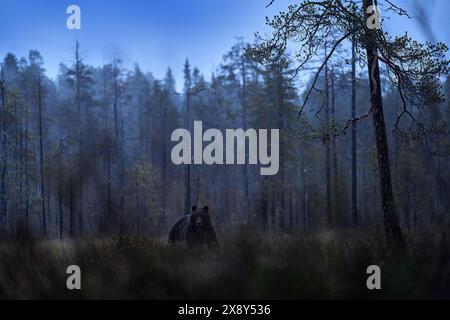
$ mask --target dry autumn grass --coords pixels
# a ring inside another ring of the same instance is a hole
[[[324,232],[313,235],[283,236],[238,232],[234,236],[222,237],[220,251],[213,251],[168,246],[165,239],[119,236],[105,239],[91,238],[68,240],[20,240],[3,240],[0,246],[0,299],[237,299],[397,299],[450,298],[450,233],[443,231],[431,230],[407,235],[408,251],[403,254],[390,254],[383,244],[382,237],[376,233],[358,231]],[[380,265],[382,270],[382,291],[368,291],[366,287],[366,267],[373,264]],[[66,287],[66,267],[73,264],[80,265],[82,272],[82,291],[68,291]]]

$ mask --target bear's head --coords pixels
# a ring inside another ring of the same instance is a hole
[[[196,230],[200,230],[207,227],[211,225],[209,213],[208,206],[197,208],[197,206],[192,206],[192,212],[190,218],[190,222],[192,227]]]

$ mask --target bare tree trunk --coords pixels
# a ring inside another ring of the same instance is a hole
[[[110,223],[112,222],[112,183],[111,179],[112,169],[112,159],[111,140],[109,136],[109,124],[108,105],[106,89],[106,77],[105,66],[103,66],[103,121],[104,131],[106,143],[105,167],[106,167],[105,173],[106,177],[106,208],[105,221],[103,221],[104,227],[103,225],[104,230],[110,231],[111,227]]]
[[[352,194],[351,198],[352,208],[352,217],[354,226],[358,226],[359,222],[358,213],[358,204],[357,197],[358,199],[357,180],[357,138],[356,136],[357,126],[356,122],[353,122],[351,130],[352,147],[351,154],[351,184]],[[354,38],[352,44],[352,59],[351,82],[351,116],[353,120],[356,116],[356,43]]]
[[[185,167],[185,214],[186,214],[190,213],[190,209],[192,204],[191,201],[191,167],[188,163]],[[191,122],[190,109],[190,97],[191,99],[190,92],[190,88],[187,88],[186,97],[186,118],[185,122],[189,132],[191,132],[191,127],[190,120]]]
[[[7,142],[6,123],[5,119],[6,111],[6,105],[5,83],[2,68],[1,73],[0,86],[2,107],[0,111],[2,130],[1,134],[2,154],[2,168],[0,180],[0,221],[3,226],[6,226],[7,204],[7,190],[6,185],[8,162]]]
[[[416,189],[413,185],[412,196],[412,201],[414,225],[414,232],[417,233],[417,200],[416,193]]]
[[[329,87],[328,62],[325,65],[325,110],[325,121],[326,129],[325,127],[327,138],[325,139],[326,149],[326,205],[327,223],[328,227],[331,227],[333,222],[332,220],[331,187],[331,153],[330,144],[328,140],[329,135],[328,130],[329,132],[330,120],[330,110]],[[325,56],[328,55],[326,47],[325,49]]]
[[[377,56],[378,54],[375,31],[368,31],[366,47],[368,62],[368,69],[371,98],[371,107],[374,127],[377,152],[380,188],[381,193],[384,218],[384,225],[387,243],[390,248],[404,248],[404,243],[398,220],[394,199],[392,187],[388,146],[383,109],[379,64]],[[373,3],[369,0],[364,0],[364,7],[366,13],[369,7]]]
[[[275,193],[272,186],[272,190],[270,198],[271,205],[270,209],[271,217],[271,230],[274,231],[275,231],[276,227],[276,210],[275,197]]]
[[[166,111],[163,105],[163,97],[160,97],[160,111],[162,127],[163,144],[162,157],[161,162],[162,160],[162,207],[160,223],[160,228],[164,228],[166,223],[167,198],[167,185],[168,181],[167,176],[167,156],[166,133]],[[198,193],[200,191],[197,191],[197,195]]]
[[[332,141],[332,152],[333,174],[333,178],[334,200],[334,204],[336,224],[341,225],[343,221],[341,215],[339,205],[339,199],[338,189],[339,191],[338,182],[338,160],[336,138],[333,134]],[[331,74],[331,118],[334,126],[336,120],[335,115],[335,78],[334,67],[332,67]]]
[[[63,183],[62,179],[63,175],[62,168],[62,154],[61,149],[59,153],[58,166],[58,186],[57,184],[58,190],[58,203],[59,225],[59,236],[61,240],[63,237],[64,215],[63,206]],[[60,149],[62,146],[62,142],[60,139]]]
[[[134,179],[135,177],[135,191],[136,211],[136,231],[139,236],[141,234],[142,218],[142,212],[140,202],[140,197],[139,172],[137,164],[135,167]]]
[[[84,196],[83,191],[83,179],[82,175],[83,169],[82,164],[83,146],[82,129],[83,123],[82,118],[81,79],[81,58],[79,54],[79,44],[77,40],[76,44],[75,59],[75,71],[76,89],[75,96],[77,108],[77,130],[79,150],[78,151],[78,188],[79,197],[78,201],[79,211],[78,219],[79,225],[79,230],[80,236],[83,232],[83,225],[84,213],[83,200]]]
[[[121,224],[121,228],[125,227],[125,199],[124,189],[125,187],[125,149],[124,145],[125,137],[124,125],[123,116],[122,105],[120,105],[120,116],[121,120],[120,125],[120,130],[119,151],[119,155],[120,175],[119,179],[120,187],[120,202]]]
[[[14,117],[18,120],[15,124],[15,135],[14,133],[15,141],[15,157],[14,161],[15,165],[15,179],[19,186],[16,198],[17,199],[16,208],[12,214],[16,216],[10,218],[13,226],[18,220],[18,217],[20,217],[21,209],[21,166],[20,168],[21,162],[21,152],[20,148],[21,144],[21,127],[20,122],[21,116],[17,103],[17,99],[14,95]]]
[[[69,218],[69,229],[70,235],[72,238],[75,234],[75,218],[74,197],[73,190],[74,192],[73,179],[72,175],[71,173],[69,180],[69,211],[70,209]]]
[[[198,166],[195,171],[196,172],[195,183],[195,192],[193,198],[194,198],[194,202],[195,204],[199,204],[200,198],[200,169]]]
[[[248,126],[247,121],[247,70],[245,60],[245,55],[243,55],[241,59],[242,86],[241,102],[242,106],[242,112],[243,130],[246,131]],[[243,164],[244,186],[245,209],[247,216],[247,225],[251,225],[252,221],[252,216],[250,206],[249,190],[249,186],[248,167],[246,160],[244,166]],[[247,154],[246,157],[247,160]]]
[[[435,186],[436,190],[435,201],[436,205],[435,206],[435,210],[439,219],[441,218],[442,206],[442,196],[444,188],[443,185],[441,156],[438,151],[438,155],[436,156],[435,169]],[[440,147],[440,139],[438,136],[437,141],[437,148],[439,151]]]
[[[20,219],[23,219],[24,213],[24,205],[23,201],[24,191],[24,174],[25,160],[26,158],[24,152],[24,121],[23,116],[24,118],[23,105],[20,112],[20,129],[19,148],[20,152],[19,159],[20,164],[19,165],[19,211]],[[24,221],[22,220],[22,222],[26,222]]]
[[[284,145],[284,111],[283,82],[283,67],[282,62],[278,62],[275,66],[276,77],[277,81],[277,94],[278,116],[278,126],[281,133],[279,146],[281,163],[280,164],[280,183],[281,185],[278,191],[280,192],[280,203],[279,222],[279,226],[282,231],[286,230],[285,229],[286,211],[286,204],[285,193],[286,185],[285,168]]]
[[[302,199],[303,223],[304,230],[306,231],[310,219],[309,218],[309,195],[308,174],[308,168],[307,170],[305,155],[304,150],[301,150],[302,168],[301,166],[302,173],[301,171],[302,177],[302,191],[303,195]]]
[[[107,153],[107,216],[108,220],[106,224],[110,229],[111,227],[110,223],[111,224],[113,220],[112,195],[112,163],[111,146],[111,142],[108,138]]]
[[[120,71],[119,68],[119,63],[117,59],[114,59],[113,66],[113,81],[114,100],[113,104],[114,120],[115,146],[116,145],[115,153],[119,158],[119,186],[120,190],[119,197],[120,224],[120,228],[123,228],[124,206],[125,201],[124,196],[124,183],[125,179],[124,174],[124,151],[123,147],[124,129],[122,123],[119,122],[121,113],[119,102],[120,97],[119,80]],[[117,217],[113,215],[113,222],[117,222]]]
[[[30,195],[29,172],[29,163],[28,159],[29,145],[29,123],[28,110],[28,106],[29,105],[25,104],[25,111],[24,109],[25,117],[25,147],[24,145],[25,151],[24,150],[25,157],[24,155],[25,161],[25,173],[24,171],[25,179],[25,225],[27,233],[29,231],[30,205]]]
[[[39,144],[39,148],[40,170],[40,180],[41,204],[42,226],[42,231],[45,236],[47,233],[47,222],[46,212],[45,189],[44,167],[43,142],[43,130],[42,125],[43,127],[42,110],[43,106],[42,105],[42,89],[41,76],[39,73],[38,86],[38,116]]]
[[[268,215],[269,211],[268,204],[268,200],[267,181],[267,177],[266,175],[263,179],[263,197],[262,216],[262,223],[263,231],[267,231],[268,229]]]
[[[295,212],[295,189],[293,188],[291,188],[289,195],[290,196],[289,201],[289,230],[293,230],[294,225],[295,221],[294,210]]]

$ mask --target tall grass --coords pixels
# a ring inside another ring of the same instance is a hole
[[[234,236],[221,237],[221,248],[217,251],[168,246],[165,240],[153,238],[119,236],[107,239],[91,238],[67,240],[14,241],[6,240],[0,243],[0,299],[245,299],[435,299],[450,298],[450,238],[447,232],[434,230],[407,235],[408,251],[402,254],[392,254],[384,246],[383,238],[376,232],[370,233],[357,231],[325,232],[308,235],[273,235],[244,232],[237,232]],[[66,267],[73,264],[80,265],[82,272],[82,291],[69,291],[66,287]],[[382,272],[382,291],[369,291],[366,287],[366,268],[373,264],[380,265]]]

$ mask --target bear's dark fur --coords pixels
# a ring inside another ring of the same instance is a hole
[[[183,216],[176,221],[169,233],[169,243],[172,244],[186,242],[188,246],[200,246],[207,245],[208,247],[217,246],[218,244],[216,233],[211,223],[208,208],[208,206],[200,208],[193,206],[191,214]]]

